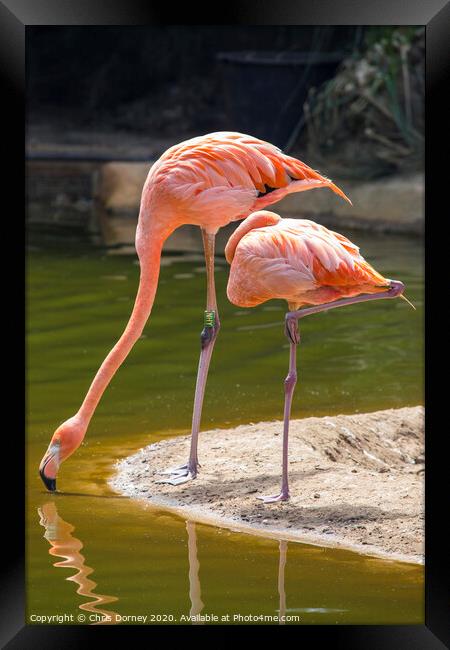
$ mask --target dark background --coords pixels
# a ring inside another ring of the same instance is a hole
[[[53,27],[27,28],[28,155],[49,154],[57,144],[59,156],[74,157],[74,147],[82,147],[85,159],[101,154],[106,159],[148,160],[159,156],[168,146],[194,136],[221,130],[241,131],[272,142],[293,155],[307,155],[308,162],[339,177],[369,179],[398,172],[423,169],[424,129],[424,29],[419,26],[203,26]]]
[[[61,235],[92,240],[107,246],[132,246],[141,190],[149,165],[173,144],[210,132],[228,130],[250,134],[272,143],[347,187],[346,181],[361,183],[391,177],[397,185],[386,204],[375,206],[370,198],[371,186],[356,198],[357,208],[347,217],[349,225],[421,231],[423,218],[411,204],[411,195],[421,201],[418,176],[423,174],[424,124],[425,36],[421,26],[221,26],[35,26],[27,28],[26,66],[27,96],[27,189],[28,223],[34,240]],[[334,205],[318,208],[323,222],[344,224],[343,214],[334,214]],[[299,217],[302,204],[310,217],[314,215],[303,196],[296,213]],[[107,167],[122,162],[128,167]],[[177,243],[184,251],[187,242]],[[409,176],[404,185],[401,176]]]
[[[163,133],[182,135],[194,131],[234,128],[226,114],[218,53],[234,51],[307,52],[312,51],[337,51],[348,55],[361,43],[366,29],[361,27],[257,26],[195,26],[135,27],[84,27],[40,27],[30,29],[27,44],[27,72],[30,121],[40,122],[50,119],[59,123],[104,128],[108,125],[136,131],[153,129]]]

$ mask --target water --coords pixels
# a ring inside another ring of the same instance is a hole
[[[55,426],[76,411],[96,369],[123,329],[132,308],[139,272],[135,257],[107,256],[96,250],[62,249],[56,252],[34,251],[28,255],[27,437],[27,616],[29,622],[51,615],[66,615],[65,623],[95,623],[107,612],[112,623],[126,616],[143,617],[136,623],[185,623],[180,617],[200,613],[231,618],[212,622],[234,624],[233,615],[295,616],[288,624],[335,623],[423,623],[423,569],[417,566],[365,557],[354,553],[260,538],[190,522],[117,495],[106,485],[115,461],[156,440],[189,432],[203,308],[205,277],[201,256],[164,256],[156,303],[145,332],[103,397],[82,448],[61,469],[58,485],[64,494],[48,495],[41,484],[36,469]],[[423,404],[422,363],[423,276],[422,241],[404,237],[344,232],[356,241],[369,261],[386,276],[403,280],[416,313],[401,300],[373,302],[317,315],[301,323],[302,340],[299,357],[299,385],[292,417],[358,412]],[[217,282],[222,328],[211,366],[202,429],[282,418],[283,384],[288,362],[288,346],[283,334],[284,303],[275,300],[251,311],[237,308],[226,301],[227,264],[218,257]]]

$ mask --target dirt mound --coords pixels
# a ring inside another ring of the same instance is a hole
[[[418,562],[423,560],[424,492],[424,407],[414,407],[352,415],[294,420],[291,424],[289,473],[291,498],[289,502],[266,505],[256,499],[256,495],[277,493],[280,483],[282,422],[264,422],[202,433],[200,439],[201,472],[195,481],[177,486],[158,484],[162,470],[184,463],[189,451],[189,435],[158,442],[119,462],[118,471],[111,481],[112,487],[119,492],[180,513],[192,519],[265,535],[332,546],[343,546],[371,554]]]

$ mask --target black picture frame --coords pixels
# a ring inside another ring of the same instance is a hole
[[[77,648],[91,639],[102,640],[113,632],[116,643],[125,638],[130,644],[130,633],[148,635],[147,628],[123,626],[102,629],[100,638],[92,627],[25,625],[24,519],[23,515],[25,482],[24,461],[24,437],[18,414],[24,413],[22,365],[19,358],[23,349],[20,322],[26,322],[23,304],[24,266],[17,263],[24,258],[23,220],[19,218],[19,206],[24,206],[25,56],[26,30],[30,25],[133,25],[162,24],[167,19],[178,24],[382,25],[426,25],[426,204],[427,224],[425,236],[427,289],[440,278],[437,268],[438,259],[445,259],[445,243],[439,235],[441,224],[449,219],[439,206],[447,187],[448,164],[439,164],[438,153],[443,150],[448,155],[448,74],[450,66],[450,4],[443,0],[379,0],[375,2],[356,0],[287,1],[245,0],[220,6],[220,16],[214,18],[206,14],[204,3],[177,8],[157,2],[84,0],[0,0],[0,67],[2,84],[3,140],[8,182],[2,187],[9,232],[10,222],[15,221],[16,233],[8,235],[8,247],[13,253],[14,264],[6,282],[10,295],[4,294],[6,332],[3,341],[10,341],[14,354],[9,373],[8,389],[19,396],[11,428],[3,421],[4,435],[8,437],[3,450],[3,465],[13,469],[9,478],[2,472],[5,501],[9,509],[3,534],[8,550],[3,556],[4,575],[1,593],[0,643],[7,648]],[[449,646],[448,608],[444,579],[448,553],[442,499],[446,474],[444,447],[448,426],[431,433],[431,427],[437,427],[438,407],[445,408],[445,400],[439,401],[432,386],[440,358],[433,362],[432,341],[445,343],[445,330],[439,335],[439,312],[433,317],[427,300],[426,331],[426,427],[427,435],[425,624],[412,626],[311,626],[295,627],[296,642],[328,642],[336,648],[432,650]],[[192,627],[188,630],[189,640],[197,636]],[[281,635],[289,628],[278,628]],[[14,336],[19,339],[13,347]]]

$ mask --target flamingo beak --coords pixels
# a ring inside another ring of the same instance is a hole
[[[390,280],[389,289],[392,293],[393,297],[396,297],[402,294],[405,288],[404,284],[400,281]]]
[[[409,304],[415,311],[417,309],[412,302],[405,296],[403,292],[405,287],[403,283],[399,281],[390,280],[389,290],[394,298],[399,297]]]
[[[53,492],[57,491],[56,490],[56,479],[46,477],[43,470],[40,470],[39,472],[42,480],[44,484],[48,491]]]
[[[59,448],[59,444],[51,444],[48,449],[41,462],[39,469],[39,473],[42,480],[44,484],[48,491],[52,492],[56,491],[56,475],[54,478],[48,477],[45,473],[46,468],[49,463],[53,463],[55,467],[55,473],[59,466],[59,454],[60,450]]]

